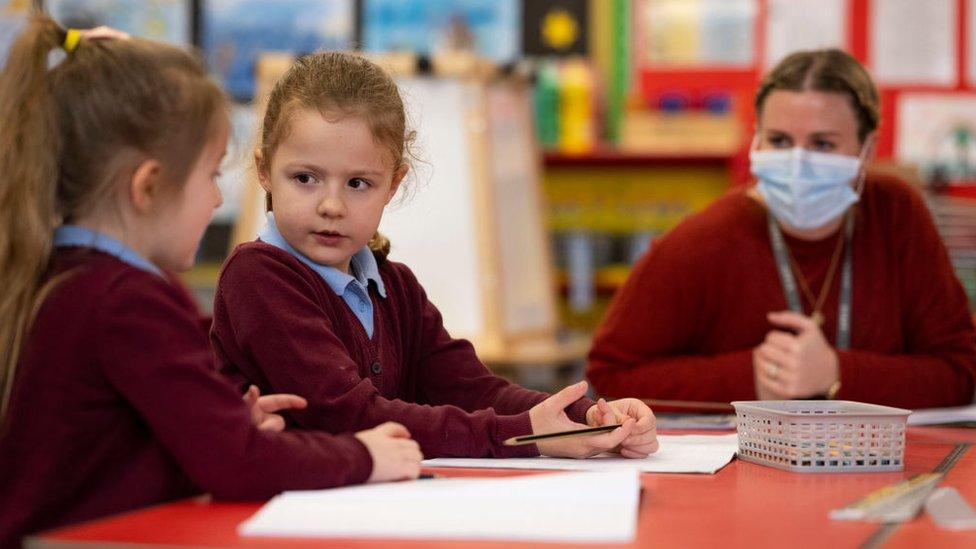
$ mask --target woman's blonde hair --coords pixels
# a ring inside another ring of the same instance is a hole
[[[858,120],[858,139],[863,143],[866,137],[878,127],[880,118],[879,94],[876,86],[867,70],[852,56],[838,48],[795,52],[778,63],[762,80],[755,97],[755,108],[757,117],[761,117],[763,106],[768,95],[774,90],[804,91],[808,90],[841,93],[848,97]]]
[[[358,55],[342,52],[320,52],[299,58],[276,84],[270,94],[261,132],[261,161],[257,167],[260,172],[267,173],[274,153],[290,131],[290,116],[297,110],[314,109],[328,117],[356,116],[365,121],[371,130],[374,140],[384,146],[390,154],[395,174],[407,169],[413,156],[410,149],[416,134],[407,130],[405,110],[397,85],[393,78],[377,65]],[[384,259],[389,252],[390,241],[377,232],[369,243],[370,249]],[[268,210],[272,210],[272,201],[269,193],[266,205]]]
[[[0,276],[4,287],[0,297],[0,417],[4,414],[13,387],[15,370],[52,251],[55,226],[103,209],[115,189],[147,157],[160,161],[168,190],[179,190],[210,137],[226,122],[226,105],[223,92],[208,76],[200,61],[174,46],[136,39],[81,40],[66,54],[61,50],[68,33],[49,17],[36,11],[14,44],[0,78]],[[59,55],[64,58],[51,69],[49,65]]]

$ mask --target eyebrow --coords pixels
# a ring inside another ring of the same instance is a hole
[[[841,132],[835,131],[821,131],[812,133],[809,135],[821,137],[832,136],[839,136]],[[771,129],[764,130],[768,133],[788,136],[792,135],[787,132],[779,129],[769,128]]]
[[[287,171],[298,169],[304,169],[318,173],[326,173],[329,171],[315,164],[303,162],[299,162],[297,163],[286,164],[281,168]],[[365,169],[363,170],[356,170],[349,172],[353,177],[358,177],[362,176],[369,177],[382,177],[383,173],[382,171],[371,169]]]

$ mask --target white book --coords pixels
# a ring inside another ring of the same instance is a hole
[[[737,452],[738,446],[737,434],[723,435],[658,435],[659,450],[643,459],[629,459],[616,454],[603,454],[587,459],[552,458],[544,456],[528,458],[438,458],[423,461],[425,467],[493,468],[601,471],[626,470],[660,473],[698,473],[713,474],[730,462]]]
[[[311,537],[402,539],[478,539],[589,543],[624,543],[634,541],[640,490],[639,474],[631,470],[599,473],[571,473],[492,478],[461,478],[422,480],[360,486],[327,490],[286,492],[272,499],[237,529],[244,536]]]

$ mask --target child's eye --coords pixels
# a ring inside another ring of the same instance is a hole
[[[297,182],[303,185],[313,184],[316,181],[313,175],[306,173],[300,173],[293,177]]]
[[[348,184],[350,188],[355,189],[365,189],[370,186],[372,186],[370,182],[364,179],[360,178],[354,178],[349,180]]]

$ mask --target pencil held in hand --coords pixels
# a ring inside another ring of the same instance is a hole
[[[539,441],[584,436],[588,436],[610,432],[622,426],[622,424],[618,423],[616,424],[607,425],[596,427],[590,427],[578,429],[549,433],[526,435],[509,438],[504,441],[504,445],[509,446],[515,446],[535,443]]]

